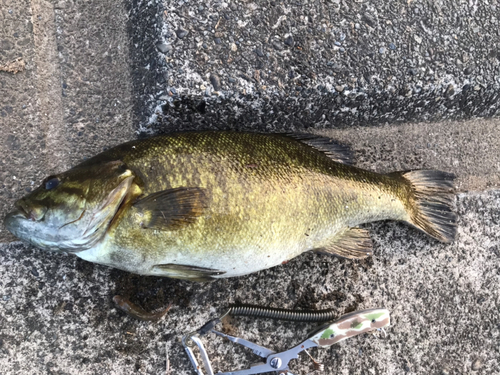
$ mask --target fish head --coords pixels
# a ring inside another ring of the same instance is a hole
[[[130,190],[134,175],[121,160],[109,162],[78,166],[63,173],[47,177],[38,188],[15,203],[16,210],[8,214],[4,221],[6,228],[17,237],[36,246],[45,250],[72,252],[77,252],[89,249],[101,240],[114,216]]]

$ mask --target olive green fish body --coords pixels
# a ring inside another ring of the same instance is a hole
[[[167,276],[197,280],[242,275],[278,265],[308,250],[322,249],[333,254],[356,258],[370,254],[371,248],[366,231],[355,229],[359,224],[386,219],[406,221],[425,230],[438,239],[447,240],[454,227],[454,219],[449,208],[449,177],[430,187],[439,199],[430,206],[441,210],[447,233],[426,229],[427,220],[419,224],[419,192],[416,187],[421,181],[427,187],[432,176],[412,172],[382,175],[337,162],[324,150],[288,136],[225,132],[205,132],[201,133],[179,133],[130,142],[104,152],[76,167],[83,171],[94,166],[119,161],[134,179],[100,243],[76,253],[80,258],[141,274]],[[408,174],[413,173],[414,184],[409,183]],[[430,193],[422,188],[421,195]]]

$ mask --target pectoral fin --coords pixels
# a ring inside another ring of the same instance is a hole
[[[368,231],[360,228],[347,228],[346,230],[341,232],[334,237],[326,247],[316,250],[316,252],[328,254],[351,259],[363,259],[372,255],[372,242]]]
[[[209,281],[213,280],[215,276],[224,274],[226,272],[213,269],[193,266],[186,265],[172,264],[160,264],[153,267],[156,274],[160,276],[166,276],[172,278],[183,279],[193,281]]]
[[[202,215],[207,205],[207,197],[205,189],[181,187],[179,188],[165,190],[151,194],[140,200],[134,204],[135,208],[142,212],[144,217],[143,228],[166,229],[172,230],[194,222],[198,217]]]

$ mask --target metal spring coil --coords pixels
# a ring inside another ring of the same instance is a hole
[[[248,316],[262,318],[266,318],[282,320],[305,322],[324,322],[332,320],[338,316],[338,313],[330,309],[324,310],[291,310],[248,305],[231,305],[225,315],[242,316]]]

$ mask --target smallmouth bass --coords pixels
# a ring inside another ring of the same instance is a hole
[[[361,224],[381,220],[397,220],[406,222],[442,242],[452,242],[456,233],[456,216],[451,207],[454,198],[453,175],[438,171],[422,170],[380,174],[350,166],[349,151],[328,138],[306,134],[293,135],[225,132],[188,132],[170,134],[129,142],[107,150],[63,173],[49,177],[35,190],[17,202],[15,211],[6,216],[5,225],[14,235],[42,249],[74,253],[83,259],[139,274],[171,277],[198,281],[243,275],[282,264],[306,251],[313,250],[347,258],[360,259],[371,255],[372,245],[368,231],[357,227]]]

